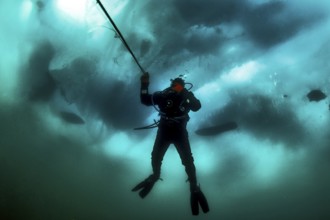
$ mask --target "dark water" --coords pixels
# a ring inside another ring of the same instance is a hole
[[[159,183],[159,188],[155,187],[154,191],[149,197],[143,200],[129,190],[139,180],[129,165],[128,161],[118,160],[90,150],[86,144],[68,136],[52,133],[35,111],[28,105],[21,105],[8,108],[3,106],[0,113],[1,126],[0,157],[1,166],[0,199],[0,215],[1,219],[133,219],[191,219],[188,190],[184,188],[174,188],[172,192],[163,193],[159,192],[170,180]],[[233,174],[221,175],[208,175],[201,180],[203,189],[209,200],[211,212],[198,218],[205,219],[299,219],[307,220],[312,219],[327,220],[330,216],[329,208],[330,200],[329,186],[330,182],[329,166],[329,150],[310,155],[303,163],[296,163],[286,164],[287,168],[282,177],[276,179],[267,187],[252,187],[236,180],[230,183],[238,188],[236,192],[228,193],[229,188],[227,184]],[[239,192],[245,187],[251,189],[243,193]]]

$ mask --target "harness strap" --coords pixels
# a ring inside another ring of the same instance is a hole
[[[133,129],[135,130],[139,130],[150,129],[158,127],[159,121],[154,120],[154,123],[146,126],[135,128]]]
[[[160,115],[161,118],[166,120],[170,120],[175,122],[180,123],[180,120],[187,119],[188,117],[184,115],[185,116],[173,117],[169,117],[165,115]]]

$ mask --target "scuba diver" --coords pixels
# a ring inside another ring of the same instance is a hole
[[[143,198],[151,191],[156,181],[160,179],[160,171],[163,158],[170,144],[174,144],[179,154],[186,171],[190,185],[191,196],[190,198],[192,212],[194,216],[199,214],[199,204],[204,212],[205,213],[209,211],[208,203],[205,197],[197,183],[196,172],[194,164],[194,160],[192,155],[188,138],[188,134],[186,127],[189,117],[188,113],[190,110],[197,111],[201,108],[201,103],[189,90],[185,88],[185,81],[180,77],[173,80],[170,87],[162,91],[151,94],[148,93],[149,80],[149,74],[145,72],[127,43],[125,39],[100,0],[96,0],[107,17],[124,45],[142,72],[141,83],[140,97],[142,104],[149,106],[154,106],[160,114],[160,119],[159,123],[155,123],[154,127],[158,125],[158,130],[152,153],[152,162],[153,174],[137,185],[131,191],[137,191],[141,190],[138,194]],[[154,126],[147,126],[148,129]]]
[[[144,73],[141,77],[141,82],[140,99],[142,104],[149,106],[154,106],[159,113],[161,119],[157,123],[158,130],[151,155],[151,162],[153,173],[146,179],[135,186],[131,191],[140,191],[139,194],[141,198],[145,198],[152,189],[156,181],[160,179],[161,167],[163,158],[170,144],[174,144],[184,166],[187,174],[191,192],[190,201],[192,213],[194,215],[199,215],[199,204],[204,212],[205,213],[209,211],[208,203],[197,182],[196,171],[186,128],[187,123],[189,120],[189,111],[198,111],[201,107],[200,101],[196,98],[192,92],[185,88],[186,82],[180,77],[171,80],[171,85],[164,90],[149,94],[148,88],[149,86],[149,73]]]

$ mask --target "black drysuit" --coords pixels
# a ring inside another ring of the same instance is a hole
[[[198,111],[201,107],[200,101],[195,97],[193,93],[184,88],[182,91],[178,92],[170,87],[162,91],[151,94],[148,93],[148,89],[142,86],[140,96],[141,102],[145,105],[150,106],[154,105],[159,111],[160,117],[160,121],[158,126],[158,130],[152,153],[152,162],[153,174],[155,178],[159,178],[163,158],[170,144],[174,144],[180,156],[182,163],[185,167],[191,187],[191,189],[197,186],[196,171],[188,137],[188,133],[186,129],[186,126],[189,119],[188,111]]]

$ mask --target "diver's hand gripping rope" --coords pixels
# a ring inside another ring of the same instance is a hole
[[[100,6],[102,10],[109,20],[118,34],[121,40],[125,46],[128,51],[129,51],[133,58],[136,63],[144,75],[145,71],[138,61],[133,52],[130,48],[125,39],[116,25],[105,8],[102,3],[101,0],[97,0],[97,2]]]

